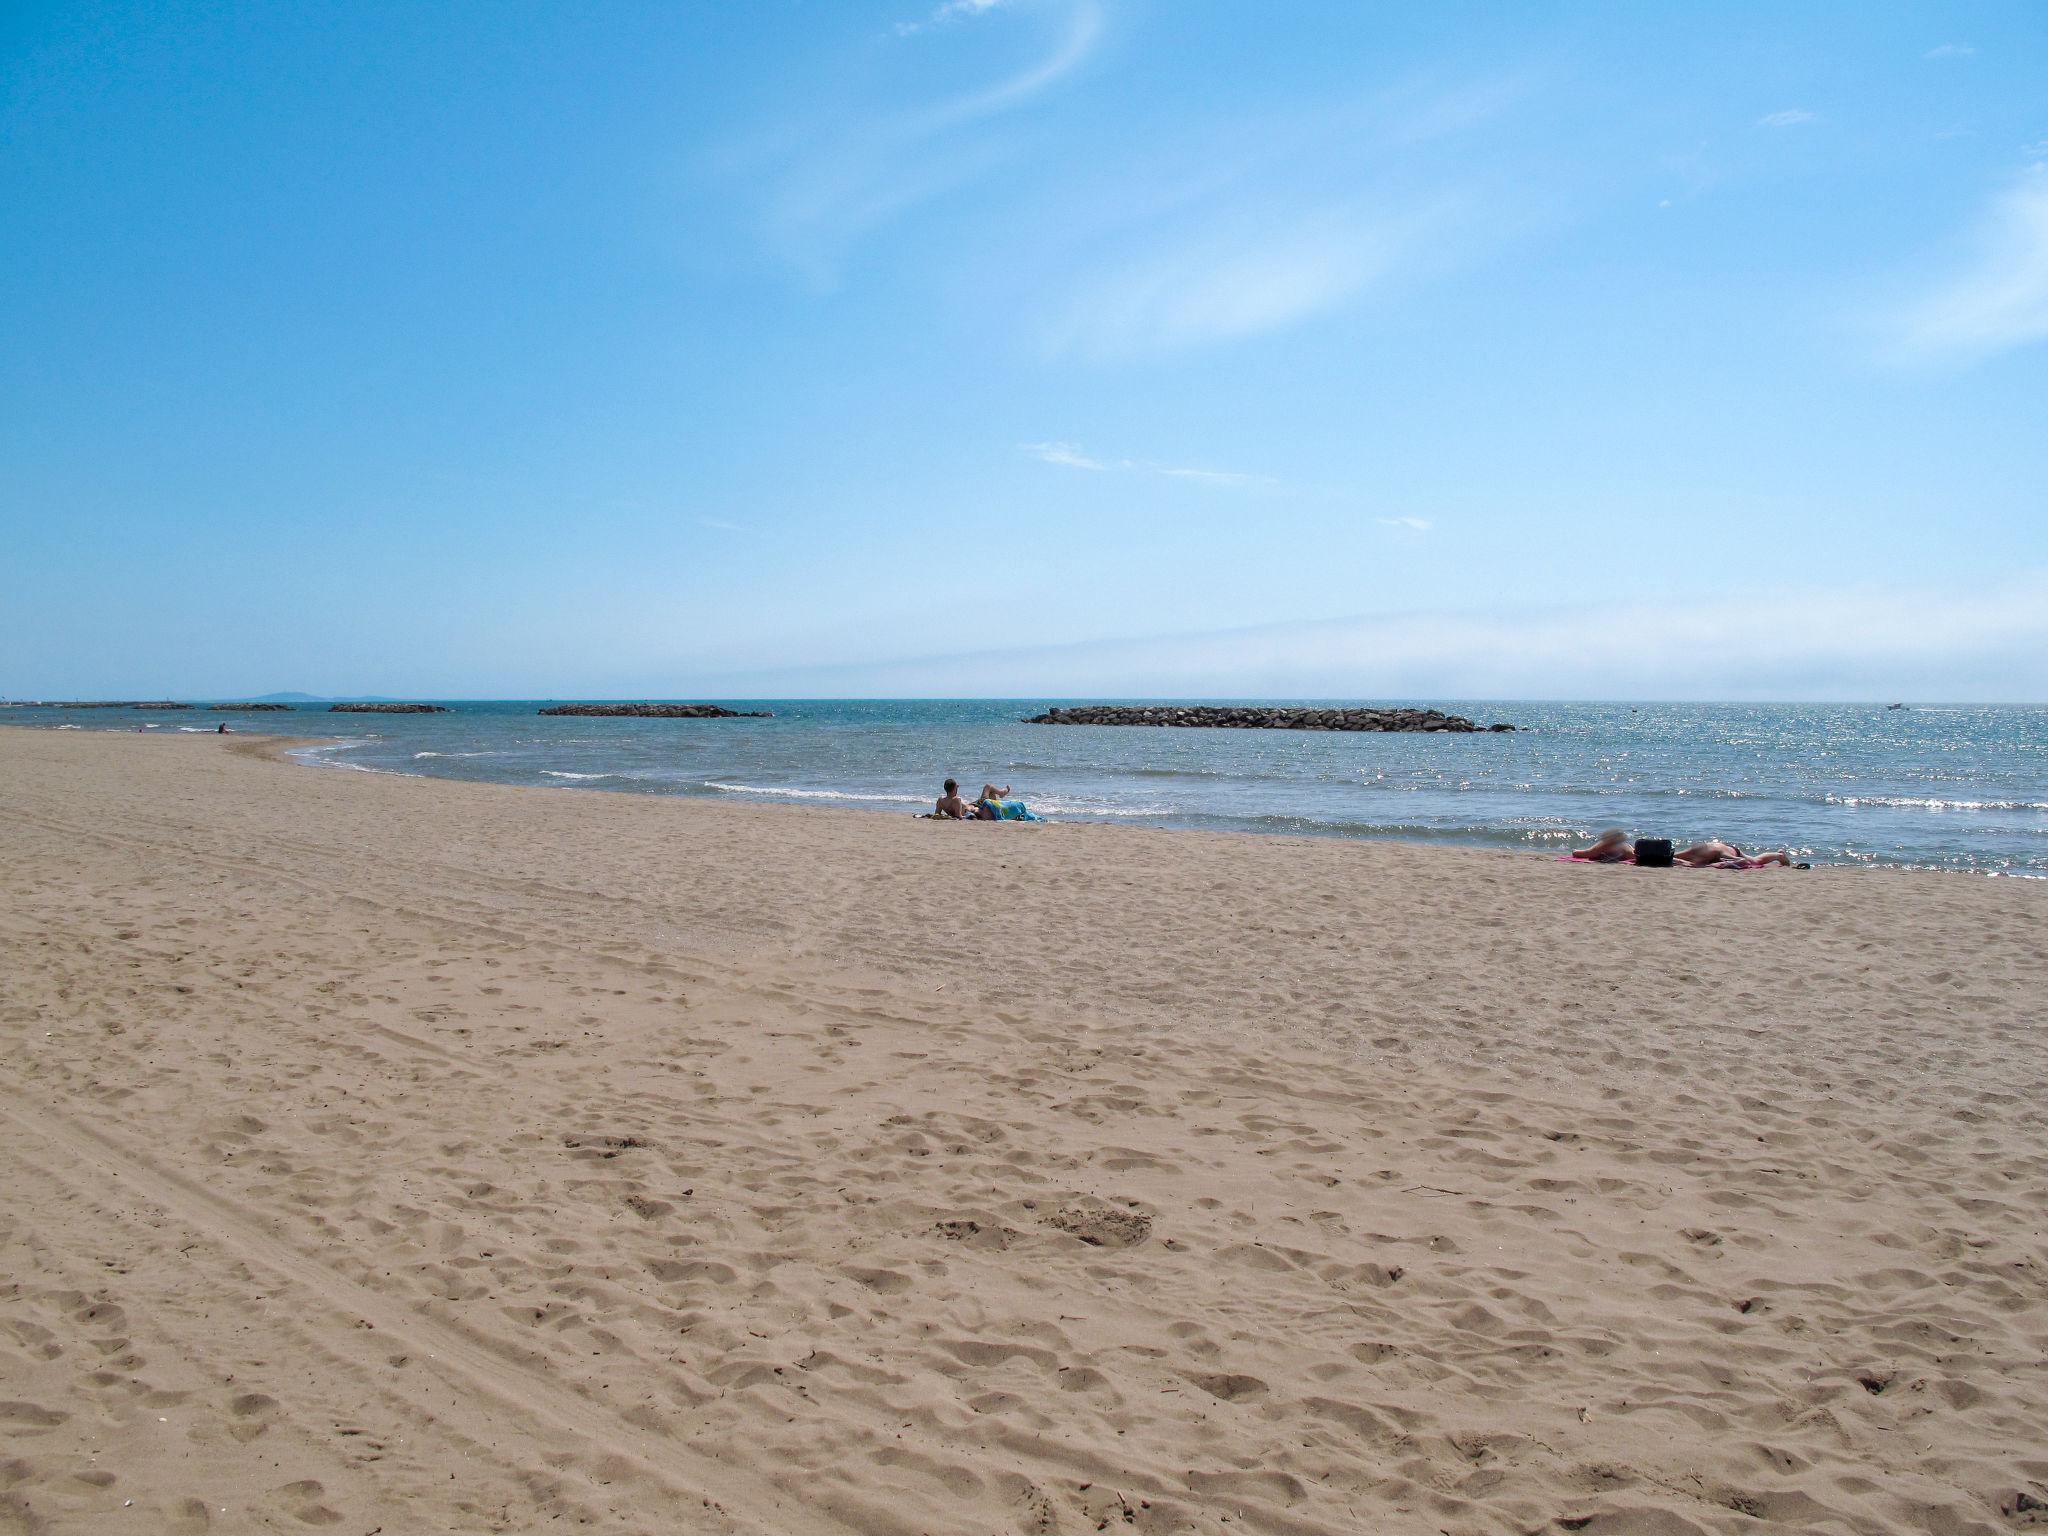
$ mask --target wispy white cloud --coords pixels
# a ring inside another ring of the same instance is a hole
[[[1970,45],[1958,43],[1944,43],[1928,50],[1922,57],[1930,60],[1971,57],[1976,53],[1976,49]]]
[[[1757,119],[1757,126],[1778,129],[1804,125],[1818,121],[1818,114],[1806,109],[1792,108],[1769,113]]]
[[[1433,526],[1431,520],[1416,516],[1394,516],[1392,517],[1381,517],[1376,520],[1380,525],[1419,534],[1429,532]]]
[[[1899,339],[1910,358],[1969,360],[2048,339],[2048,164],[2036,164],[1992,200],[1977,229],[1974,254],[1962,270],[1904,313],[1898,326]]]
[[[1037,64],[988,89],[950,103],[940,115],[942,121],[966,121],[1003,111],[1022,103],[1050,87],[1080,67],[1095,50],[1102,36],[1102,14],[1093,0],[1076,0],[1070,11],[1067,24],[1055,49]]]
[[[699,526],[711,530],[727,532],[746,532],[744,525],[724,519],[707,516],[701,516],[696,519]]]
[[[2034,572],[1975,589],[1864,588],[1722,596],[1705,602],[1662,601],[1485,612],[1429,610],[1236,630],[1102,641],[806,671],[803,685],[833,691],[917,694],[941,677],[947,690],[1047,696],[1835,699],[1908,697],[2021,701],[2048,698],[2048,572]],[[744,693],[789,684],[789,678],[747,678]]]
[[[728,149],[718,165],[726,177],[754,182],[767,241],[792,265],[822,286],[831,283],[849,250],[862,237],[935,198],[972,183],[1005,162],[1011,152],[997,134],[996,120],[1021,109],[1080,68],[1094,54],[1103,33],[1099,0],[1068,0],[1062,5],[1040,8],[1051,20],[1051,36],[1036,59],[995,82],[907,108],[893,102],[798,118]],[[956,0],[922,21],[897,27],[904,36],[1006,7],[1007,0]],[[904,42],[905,58],[922,57],[935,38]],[[1029,33],[1043,39],[1043,25]]]
[[[1045,463],[1064,468],[1095,472],[1133,472],[1218,485],[1240,487],[1270,487],[1279,484],[1275,477],[1201,467],[1175,465],[1125,458],[1111,460],[1100,458],[1067,441],[1020,444],[1020,450]]]
[[[1044,442],[1019,445],[1022,451],[1035,457],[1046,463],[1062,467],[1092,471],[1103,471],[1124,466],[1112,464],[1089,455],[1075,445],[1062,442]]]
[[[1505,73],[1430,90],[1412,84],[1342,102],[1326,101],[1248,121],[1214,122],[1143,153],[1125,152],[1107,174],[1084,178],[1090,193],[1046,202],[1031,236],[1044,251],[1039,267],[1060,273],[1059,297],[1041,312],[1042,348],[1052,356],[1119,362],[1267,336],[1333,314],[1470,259],[1530,217],[1528,198],[1514,187],[1491,185],[1474,141],[1533,91],[1533,76]]]
[[[1319,209],[1274,223],[1248,209],[1231,224],[1191,232],[1184,241],[1144,252],[1102,274],[1072,304],[1050,333],[1051,351],[1109,359],[1169,352],[1281,330],[1352,299],[1406,262],[1436,217],[1436,210],[1394,213],[1363,205],[1344,209]]]
[[[895,31],[900,35],[910,35],[928,28],[979,16],[1007,4],[1010,0],[947,0],[923,18],[896,23]]]

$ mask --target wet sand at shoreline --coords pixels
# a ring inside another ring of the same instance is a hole
[[[2048,884],[1873,870],[1671,874],[1432,847],[1066,825],[949,826],[882,814],[499,787],[291,766],[252,738],[0,730],[0,1248],[0,1531],[680,1531],[2003,1532],[2048,1522],[2048,1145],[2042,1099]]]

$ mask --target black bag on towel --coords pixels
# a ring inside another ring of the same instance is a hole
[[[1634,844],[1635,863],[1639,867],[1666,868],[1673,867],[1673,844],[1669,839],[1655,838],[1637,839]]]

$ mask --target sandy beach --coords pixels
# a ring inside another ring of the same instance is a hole
[[[1839,868],[1733,874],[1583,868],[1499,852],[1072,825],[941,825],[890,815],[479,785],[295,766],[253,738],[0,731],[0,1531],[67,1532],[1015,1532],[2003,1532],[2048,1524],[2047,883]]]

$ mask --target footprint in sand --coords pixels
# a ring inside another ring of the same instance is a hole
[[[289,1515],[303,1524],[321,1526],[339,1523],[343,1517],[335,1510],[321,1502],[325,1489],[318,1480],[306,1479],[289,1484],[278,1490],[280,1499]]]

